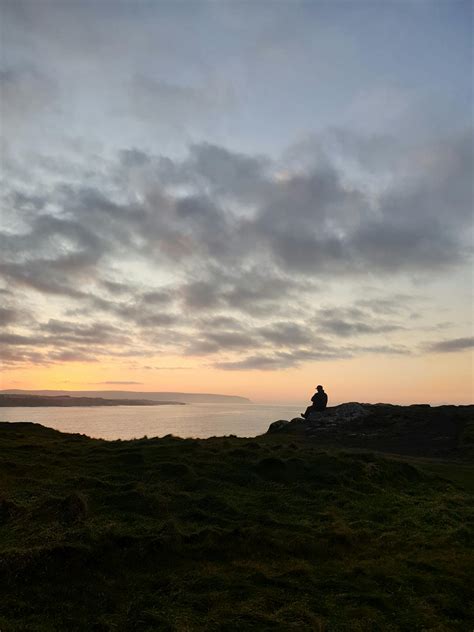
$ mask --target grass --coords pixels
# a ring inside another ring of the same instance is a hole
[[[0,424],[0,629],[4,632],[94,631],[98,632],[287,630],[346,631],[464,631],[473,629],[472,595],[469,578],[473,568],[472,541],[472,463],[424,458],[387,456],[359,450],[322,448],[298,435],[267,435],[255,439],[221,438],[185,440],[172,437],[109,442],[64,434],[32,423]]]

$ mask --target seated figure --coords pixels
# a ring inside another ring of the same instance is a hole
[[[323,388],[324,386],[318,385],[315,393],[311,399],[312,405],[308,407],[304,413],[301,413],[301,415],[304,419],[308,419],[312,412],[321,412],[325,410],[328,402],[328,397]]]

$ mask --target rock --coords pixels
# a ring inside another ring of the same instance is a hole
[[[308,433],[314,432],[318,429],[329,428],[364,417],[369,414],[369,410],[362,405],[356,402],[351,402],[328,408],[325,411],[312,413],[307,420],[300,417],[292,419],[291,421],[283,420],[279,420],[272,423],[269,427],[267,433],[273,433],[292,430],[299,426],[303,426]]]
[[[367,409],[360,404],[355,402],[340,404],[339,406],[328,408],[324,411],[320,412],[314,412],[310,414],[308,421],[312,422],[312,421],[331,424],[353,420],[367,415],[368,413]]]
[[[288,426],[290,422],[286,420],[278,420],[272,423],[271,423],[268,429],[267,433],[273,433],[278,432],[285,428]]]
[[[340,425],[343,425],[366,416],[369,412],[365,407],[360,404],[355,402],[344,404],[335,407],[329,408],[322,412],[317,412],[310,415],[306,429],[306,435],[312,435],[325,430],[331,430]]]
[[[325,411],[317,411],[310,413],[307,418],[307,421],[313,422],[314,421],[320,421],[324,420],[328,418],[328,413]]]

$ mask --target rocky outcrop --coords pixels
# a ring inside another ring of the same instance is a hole
[[[381,403],[373,404],[353,402],[326,409],[323,413],[316,413],[310,421],[299,418],[286,422],[281,420],[272,427],[271,433],[278,433],[278,437],[314,440],[320,446],[351,448],[395,453],[416,456],[449,458],[453,456],[472,460],[474,456],[474,434],[472,430],[472,419],[474,419],[474,405],[457,405],[432,406],[420,404],[405,406]]]
[[[288,420],[278,420],[276,421],[271,423],[268,429],[267,433],[271,434],[272,433],[278,432],[285,429],[290,423]]]
[[[328,408],[325,411],[312,413],[308,419],[295,418],[290,421],[284,420],[279,420],[272,423],[269,427],[267,433],[271,434],[279,432],[283,432],[295,429],[303,426],[307,433],[311,434],[311,432],[317,428],[335,426],[363,418],[369,414],[369,409],[356,402],[351,402]]]
[[[328,408],[324,411],[320,412],[314,412],[309,416],[308,421],[337,422],[346,422],[366,416],[368,414],[368,410],[362,405],[356,402],[350,402],[334,407]]]

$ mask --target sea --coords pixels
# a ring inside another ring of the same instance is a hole
[[[184,438],[207,438],[213,436],[234,435],[240,437],[254,437],[265,432],[273,421],[281,419],[289,420],[298,416],[305,407],[250,404],[217,404],[160,405],[156,406],[71,407],[24,407],[0,408],[0,421],[14,422],[23,421],[33,422],[68,433],[80,433],[90,437],[111,440],[147,437],[160,437],[170,434]]]

